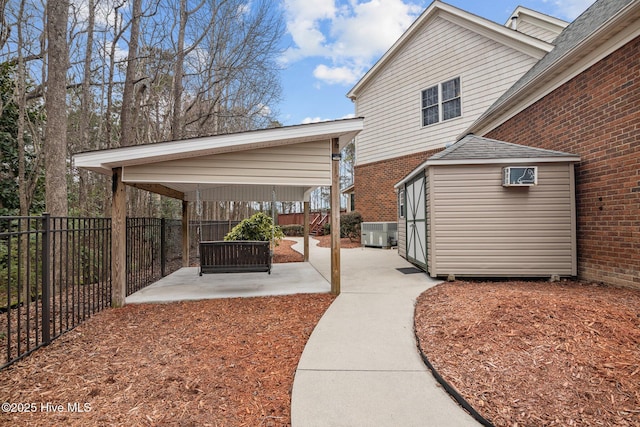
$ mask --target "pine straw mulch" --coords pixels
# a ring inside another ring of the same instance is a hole
[[[458,282],[439,284],[425,292],[417,300],[415,323],[420,348],[437,371],[451,385],[485,418],[497,426],[548,426],[555,425],[640,426],[640,291],[566,281],[558,283],[538,282]]]
[[[21,425],[44,426],[58,425],[85,426],[89,425],[204,426],[290,426],[290,400],[294,374],[306,341],[322,315],[334,299],[329,294],[305,294],[275,297],[222,299],[159,304],[128,305],[120,309],[107,309],[23,360],[0,372],[0,402],[34,403],[35,413],[0,413],[0,425]],[[71,413],[67,405],[75,403],[89,412]],[[63,412],[53,412],[54,405],[62,405]],[[276,252],[287,252],[287,244]],[[289,253],[289,260],[296,255]]]

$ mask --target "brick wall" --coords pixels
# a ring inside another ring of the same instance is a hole
[[[640,37],[626,45],[485,136],[519,144],[563,151],[580,155],[582,160],[576,167],[576,191],[578,247],[578,274],[582,279],[640,288]]]
[[[413,170],[439,150],[432,150],[368,164],[355,167],[354,191],[355,197],[355,209],[362,214],[364,222],[388,221],[397,222],[397,198],[394,186]]]

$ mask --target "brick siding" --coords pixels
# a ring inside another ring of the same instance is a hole
[[[568,152],[581,156],[581,161],[576,167],[576,187],[579,278],[586,280],[640,288],[640,38],[636,38],[621,48],[485,136],[514,143]]]
[[[363,216],[363,221],[368,222],[386,221],[393,222],[397,221],[397,197],[394,186],[428,158],[441,150],[433,150],[367,164],[355,167],[354,191],[355,197],[355,209]]]

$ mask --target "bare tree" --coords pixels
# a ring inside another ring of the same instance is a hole
[[[0,0],[0,50],[2,50],[5,44],[9,38],[10,32],[10,27],[6,24],[5,13],[8,0]]]
[[[132,15],[130,25],[130,32],[129,36],[127,64],[122,100],[122,104],[120,120],[121,127],[120,142],[121,146],[135,145],[137,107],[135,102],[136,96],[135,92],[137,80],[138,49],[140,36],[140,22],[142,18],[142,0],[132,0]]]
[[[68,67],[68,53],[67,32],[69,5],[69,0],[48,1],[46,6],[47,20],[46,30],[48,43],[47,60],[47,89],[45,99],[45,106],[47,113],[47,121],[45,147],[46,202],[47,210],[54,216],[66,216],[68,212],[67,187],[67,142],[66,138],[67,126],[66,87],[66,78]]]

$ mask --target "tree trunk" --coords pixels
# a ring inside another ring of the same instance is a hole
[[[67,138],[66,78],[68,65],[67,29],[69,5],[69,0],[48,1],[46,6],[47,18],[47,27],[48,53],[47,72],[48,76],[45,100],[45,107],[47,114],[46,136],[44,150],[45,155],[46,199],[46,209],[53,216],[67,216],[68,212],[67,185]]]
[[[139,42],[140,22],[142,14],[142,0],[133,0],[133,15],[132,15],[126,73],[122,101],[120,146],[127,146],[135,145],[136,129],[135,125],[137,113],[136,97],[135,95],[136,71],[138,60],[138,50]]]
[[[83,75],[81,99],[81,114],[79,126],[80,142],[80,146],[86,149],[90,147],[89,134],[89,125],[91,117],[92,98],[90,93],[91,89],[91,65],[93,54],[95,11],[94,0],[88,0],[88,4],[89,14],[87,26],[87,39],[85,49],[84,68]],[[83,169],[78,171],[79,177],[79,184],[78,207],[85,216],[89,214],[87,199],[88,197],[88,188],[91,184],[88,171]]]

